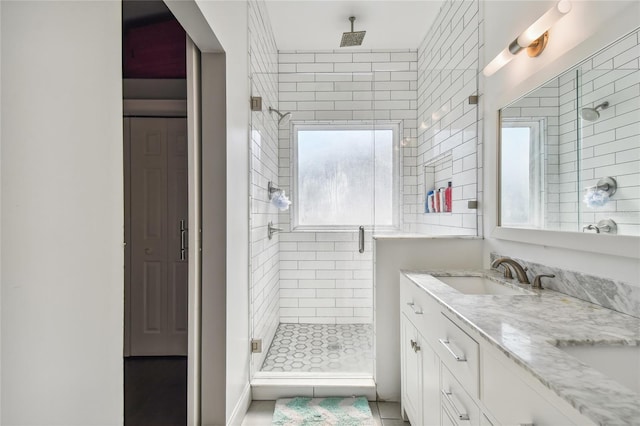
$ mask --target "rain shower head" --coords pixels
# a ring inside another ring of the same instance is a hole
[[[581,111],[581,116],[584,120],[593,122],[599,119],[600,115],[599,110],[604,110],[609,107],[609,103],[610,102],[606,101],[593,108],[583,108]]]
[[[270,113],[275,112],[278,116],[278,124],[280,124],[284,121],[289,119],[291,115],[291,112],[282,113],[278,110],[274,108],[270,107],[269,106],[269,111]]]
[[[354,22],[356,18],[352,16],[348,18],[351,23],[351,32],[344,32],[341,40],[340,47],[344,47],[359,46],[362,44],[366,31],[362,31],[354,32]]]

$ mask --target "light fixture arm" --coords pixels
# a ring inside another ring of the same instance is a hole
[[[483,73],[486,77],[489,77],[509,62],[520,52],[526,48],[529,56],[534,57],[539,56],[547,45],[548,37],[548,31],[553,25],[558,20],[570,11],[572,7],[570,0],[559,0],[554,7],[550,9],[523,32],[514,40],[501,52],[484,68]]]

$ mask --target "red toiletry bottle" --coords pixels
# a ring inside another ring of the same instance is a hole
[[[448,182],[448,185],[445,191],[445,211],[447,212],[451,212],[452,210],[452,182]]]

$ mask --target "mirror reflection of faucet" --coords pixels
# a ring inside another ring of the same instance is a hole
[[[595,224],[590,224],[582,227],[583,232],[587,231],[587,230],[591,231],[595,231],[595,233],[602,233],[617,234],[617,224],[613,220],[609,219],[604,219]]]

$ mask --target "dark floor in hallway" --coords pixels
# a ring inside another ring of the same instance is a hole
[[[187,357],[129,357],[124,359],[124,402],[125,426],[181,426],[186,425],[187,399]]]

